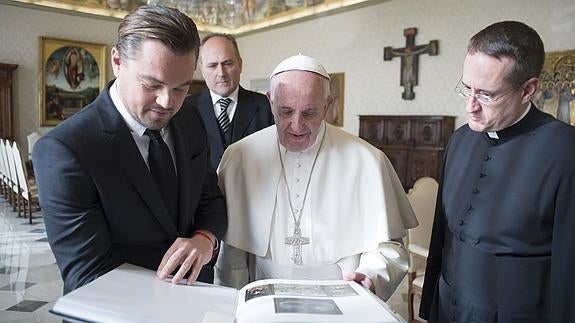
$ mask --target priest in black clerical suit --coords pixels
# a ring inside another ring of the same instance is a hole
[[[210,149],[210,158],[213,168],[217,169],[224,150],[232,143],[246,136],[274,124],[269,101],[265,95],[245,89],[239,85],[242,68],[242,61],[236,41],[231,35],[223,34],[210,34],[203,39],[200,51],[200,59],[199,64],[208,89],[187,98],[186,102],[196,107],[199,112],[207,132]],[[229,118],[229,127],[227,131],[223,131],[219,122],[226,117]],[[222,112],[221,98],[229,98],[231,101]]]
[[[535,31],[523,23],[507,21],[488,26],[470,40],[461,80],[455,90],[465,99],[468,122],[454,133],[446,149],[420,309],[420,316],[432,322],[575,322],[575,303],[571,294],[575,286],[571,278],[575,263],[575,255],[572,250],[575,243],[575,129],[540,111],[530,100],[536,90],[544,59],[543,43]]]

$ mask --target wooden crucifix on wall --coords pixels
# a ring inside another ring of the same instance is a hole
[[[395,57],[401,57],[401,66],[400,85],[405,87],[401,97],[405,100],[413,100],[415,96],[412,88],[418,84],[418,65],[419,55],[424,54],[429,54],[430,56],[434,56],[438,54],[438,40],[433,40],[425,45],[415,45],[415,36],[417,33],[417,28],[413,27],[404,29],[404,35],[406,38],[406,46],[403,48],[384,47],[384,61],[392,60]]]

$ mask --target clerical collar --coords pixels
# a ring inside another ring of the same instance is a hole
[[[509,127],[505,129],[507,129],[511,127],[517,123],[525,117],[530,110],[531,108],[531,103],[530,101],[526,109],[522,115]],[[495,139],[501,139],[496,131],[488,131],[487,134],[490,138]]]
[[[513,137],[524,134],[528,132],[532,131],[543,124],[554,120],[554,118],[547,114],[534,107],[530,103],[529,107],[524,115],[521,116],[516,123],[509,127],[505,129],[496,132],[497,138],[490,137],[487,132],[483,133],[485,139],[494,145],[497,145],[502,143]]]

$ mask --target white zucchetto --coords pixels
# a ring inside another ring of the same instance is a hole
[[[329,80],[330,78],[329,74],[319,61],[314,58],[300,54],[289,57],[278,64],[269,77],[271,78],[274,76],[283,72],[296,70],[307,71],[313,72],[322,76]]]

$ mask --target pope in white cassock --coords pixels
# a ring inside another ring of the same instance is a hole
[[[271,75],[270,90],[268,94],[276,124],[253,134],[228,147],[224,154],[218,169],[220,186],[227,200],[229,224],[215,269],[216,283],[232,287],[239,288],[251,281],[270,278],[295,279],[341,279],[354,280],[373,291],[384,300],[388,299],[406,274],[408,267],[408,255],[400,242],[407,230],[418,224],[398,178],[390,162],[382,152],[361,139],[326,123],[324,119],[333,99],[330,95],[329,74],[316,59],[299,54],[286,59],[277,66]]]

